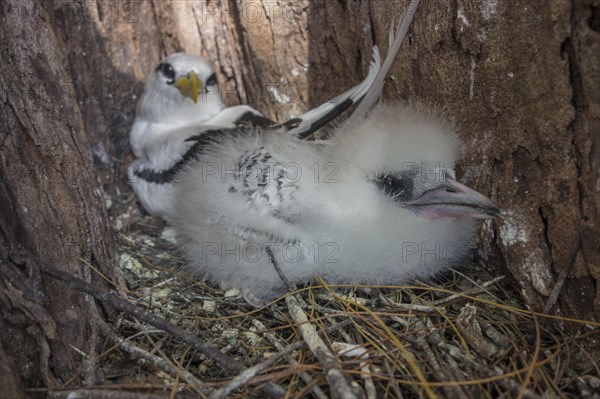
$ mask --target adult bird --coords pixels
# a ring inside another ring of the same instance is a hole
[[[174,191],[173,180],[178,171],[196,155],[199,141],[208,133],[221,129],[263,126],[293,136],[302,138],[317,130],[342,113],[361,98],[369,89],[381,67],[378,47],[373,47],[373,56],[367,77],[359,84],[316,108],[280,124],[270,120],[261,113],[248,105],[225,107],[221,98],[213,66],[205,58],[183,53],[175,53],[165,58],[149,76],[142,95],[137,105],[136,116],[130,132],[130,143],[136,158],[129,167],[129,181],[142,205],[150,214],[161,217],[168,221],[172,212]]]

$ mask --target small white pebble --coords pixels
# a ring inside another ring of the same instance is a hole
[[[176,236],[176,232],[174,228],[168,227],[166,227],[161,233],[160,237],[164,240],[169,242],[173,244],[177,244]]]
[[[203,310],[209,313],[214,313],[216,309],[216,302],[211,300],[207,300],[203,302],[202,308]]]
[[[236,288],[231,288],[225,292],[224,297],[227,298],[237,297],[241,295],[241,293],[240,289]]]

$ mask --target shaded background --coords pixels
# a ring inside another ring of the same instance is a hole
[[[101,285],[106,285],[89,266],[120,282],[115,259],[114,233],[106,208],[122,206],[131,195],[124,172],[131,157],[127,134],[145,78],[163,56],[179,50],[199,54],[214,62],[226,104],[249,103],[276,120],[289,118],[342,92],[365,77],[374,43],[386,54],[389,27],[399,19],[409,0],[297,0],[207,1],[203,0],[77,1],[4,0],[0,5],[0,100],[0,179],[0,366],[7,370],[1,385],[14,388],[15,398],[19,395],[19,379],[31,386],[56,386],[68,380],[74,369],[93,367],[97,333],[93,315],[104,317],[84,297],[41,275],[32,257]],[[591,320],[600,318],[600,225],[600,1],[422,0],[408,37],[400,51],[384,92],[386,100],[421,101],[444,109],[458,127],[468,147],[458,178],[489,196],[509,212],[505,219],[486,223],[478,239],[490,264],[508,271],[532,308]],[[83,359],[65,349],[68,342],[90,355]],[[89,383],[94,375],[81,376]]]

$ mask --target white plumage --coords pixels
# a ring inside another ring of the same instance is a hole
[[[224,289],[239,287],[248,303],[259,306],[287,291],[288,285],[306,283],[320,276],[332,284],[397,284],[412,278],[429,277],[449,267],[459,265],[469,254],[477,218],[490,218],[499,214],[499,209],[491,200],[455,181],[454,165],[461,157],[462,144],[448,123],[423,107],[386,104],[372,108],[380,95],[384,79],[411,19],[409,14],[392,37],[388,57],[357,112],[335,130],[330,141],[307,142],[269,129],[222,129],[200,138],[202,146],[197,148],[199,156],[188,164],[176,177],[175,214],[174,223],[183,249],[190,261],[190,270],[216,282]],[[418,0],[411,1],[413,14]]]
[[[130,166],[128,172],[130,183],[145,209],[151,214],[170,221],[173,210],[174,194],[173,178],[181,168],[197,152],[191,149],[205,133],[219,129],[261,126],[292,136],[305,137],[338,116],[365,95],[373,83],[381,67],[381,62],[378,49],[374,47],[372,60],[367,77],[360,83],[342,94],[300,116],[279,124],[270,120],[248,105],[240,105],[225,108],[222,102],[212,65],[204,58],[182,53],[173,54],[163,60],[149,76],[143,93],[137,107],[135,120],[130,133],[130,142],[136,159]]]
[[[326,104],[282,124],[274,124],[248,106],[224,108],[219,98],[202,109],[202,115],[180,122],[194,106],[189,100],[189,70],[194,69],[203,80],[213,71],[205,60],[175,67],[185,76],[183,89],[174,89],[165,81],[164,66],[150,76],[131,132],[132,146],[138,159],[132,174],[139,179],[132,184],[147,211],[165,218],[174,225],[192,272],[207,276],[223,288],[239,287],[248,303],[258,306],[289,290],[288,283],[302,284],[321,276],[331,283],[370,284],[396,284],[412,278],[428,277],[462,262],[468,254],[478,218],[490,218],[499,214],[499,208],[485,196],[455,181],[454,166],[461,156],[462,145],[449,124],[421,107],[390,104],[373,107],[380,95],[385,77],[405,35],[419,0],[413,0],[390,42],[390,50],[381,70],[377,48],[367,78],[360,84]],[[364,95],[364,100],[347,122],[335,129],[330,140],[313,142],[299,139],[330,121]],[[246,120],[248,116],[264,120],[262,124]]]
[[[130,132],[130,143],[136,157],[141,158],[153,159],[163,152],[163,143],[169,140],[173,130],[200,124],[216,114],[224,108],[219,91],[213,66],[205,58],[183,53],[175,53],[165,58],[149,75],[142,95],[137,105],[135,119]]]
[[[430,113],[397,105],[379,105],[365,118],[336,130],[332,139],[325,142],[309,142],[258,129],[249,132],[227,131],[205,147],[199,159],[189,164],[177,177],[176,220],[178,238],[190,260],[192,270],[207,275],[224,289],[238,286],[249,303],[258,306],[286,291],[286,287],[267,255],[266,246],[270,248],[285,277],[292,283],[305,283],[320,275],[331,283],[376,284],[395,284],[410,278],[428,277],[443,269],[460,263],[468,253],[475,227],[475,218],[489,218],[500,211],[488,198],[455,182],[453,167],[461,152],[461,143],[448,125]]]
[[[130,132],[130,143],[136,159],[129,167],[128,173],[130,182],[137,196],[146,210],[153,215],[168,218],[173,202],[173,193],[172,180],[180,163],[193,144],[185,140],[198,133],[199,127],[204,123],[225,127],[237,127],[236,123],[243,117],[270,122],[258,111],[246,105],[224,108],[214,68],[211,63],[202,57],[184,53],[174,53],[165,58],[149,75],[142,95],[137,105],[135,119]]]

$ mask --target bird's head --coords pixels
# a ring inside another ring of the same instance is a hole
[[[137,107],[136,117],[150,122],[159,121],[165,123],[186,125],[201,122],[211,117],[224,107],[219,90],[214,68],[207,60],[201,57],[184,53],[174,53],[163,59],[149,75],[144,90]]]
[[[344,126],[339,136],[335,138],[336,153],[345,157],[341,162],[350,162],[357,167],[367,192],[374,196],[383,197],[383,201],[409,211],[414,215],[430,219],[465,217],[487,219],[500,215],[500,208],[484,195],[456,181],[454,168],[462,154],[462,144],[454,132],[451,125],[430,111],[418,106],[408,107],[393,106],[384,104],[373,109],[368,117],[351,127]]]

